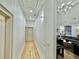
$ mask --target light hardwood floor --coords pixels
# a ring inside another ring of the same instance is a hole
[[[22,58],[20,59],[40,59],[38,52],[34,43],[34,41],[30,41],[26,42],[24,51],[22,55]],[[79,56],[78,56],[67,50],[63,51],[66,52],[64,54],[64,58],[63,58],[60,56],[59,55],[58,59],[79,59]]]
[[[30,41],[26,42],[25,48],[23,54],[22,55],[22,59],[40,59],[37,49],[34,43],[34,41]]]
[[[67,50],[64,50],[64,58],[63,58],[60,56],[58,56],[58,59],[79,59],[79,56],[78,56]]]

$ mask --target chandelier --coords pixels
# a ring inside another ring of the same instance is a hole
[[[70,9],[78,4],[79,4],[79,0],[75,1],[74,2],[72,1],[66,2],[68,3],[63,3],[59,6],[57,6],[57,12],[60,13],[65,13],[65,15],[67,11],[70,10]],[[58,1],[57,2],[58,4]]]

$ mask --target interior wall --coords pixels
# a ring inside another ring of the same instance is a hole
[[[13,20],[13,59],[18,59],[18,57],[20,53],[22,46],[23,48],[25,37],[25,18],[24,18],[18,3],[17,2],[19,1],[15,0],[0,0],[0,3],[3,5],[14,15]]]
[[[44,12],[44,20],[41,19],[41,11],[37,19],[36,20],[34,29],[35,37],[36,44],[38,48],[38,49],[41,59],[56,59],[56,32],[57,22],[55,16],[56,18],[56,11],[55,4],[55,0],[47,0],[47,1],[43,10]]]
[[[45,59],[45,45],[44,47],[45,42],[43,41],[44,39],[44,23],[41,23],[40,14],[39,16],[36,20],[34,30],[34,36],[36,45],[40,55],[41,59]]]

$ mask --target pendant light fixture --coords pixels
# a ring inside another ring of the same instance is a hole
[[[67,3],[62,3],[61,6],[57,6],[57,12],[60,13],[65,13],[66,14],[68,10],[72,8],[78,4],[79,4],[79,0],[75,0],[77,1],[72,2],[74,1],[70,1]],[[56,0],[57,2],[58,4],[58,1]]]

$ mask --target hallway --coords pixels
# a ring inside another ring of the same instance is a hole
[[[23,52],[22,59],[40,59],[38,53],[38,52],[34,43],[34,41],[30,41],[26,42],[24,51]]]

